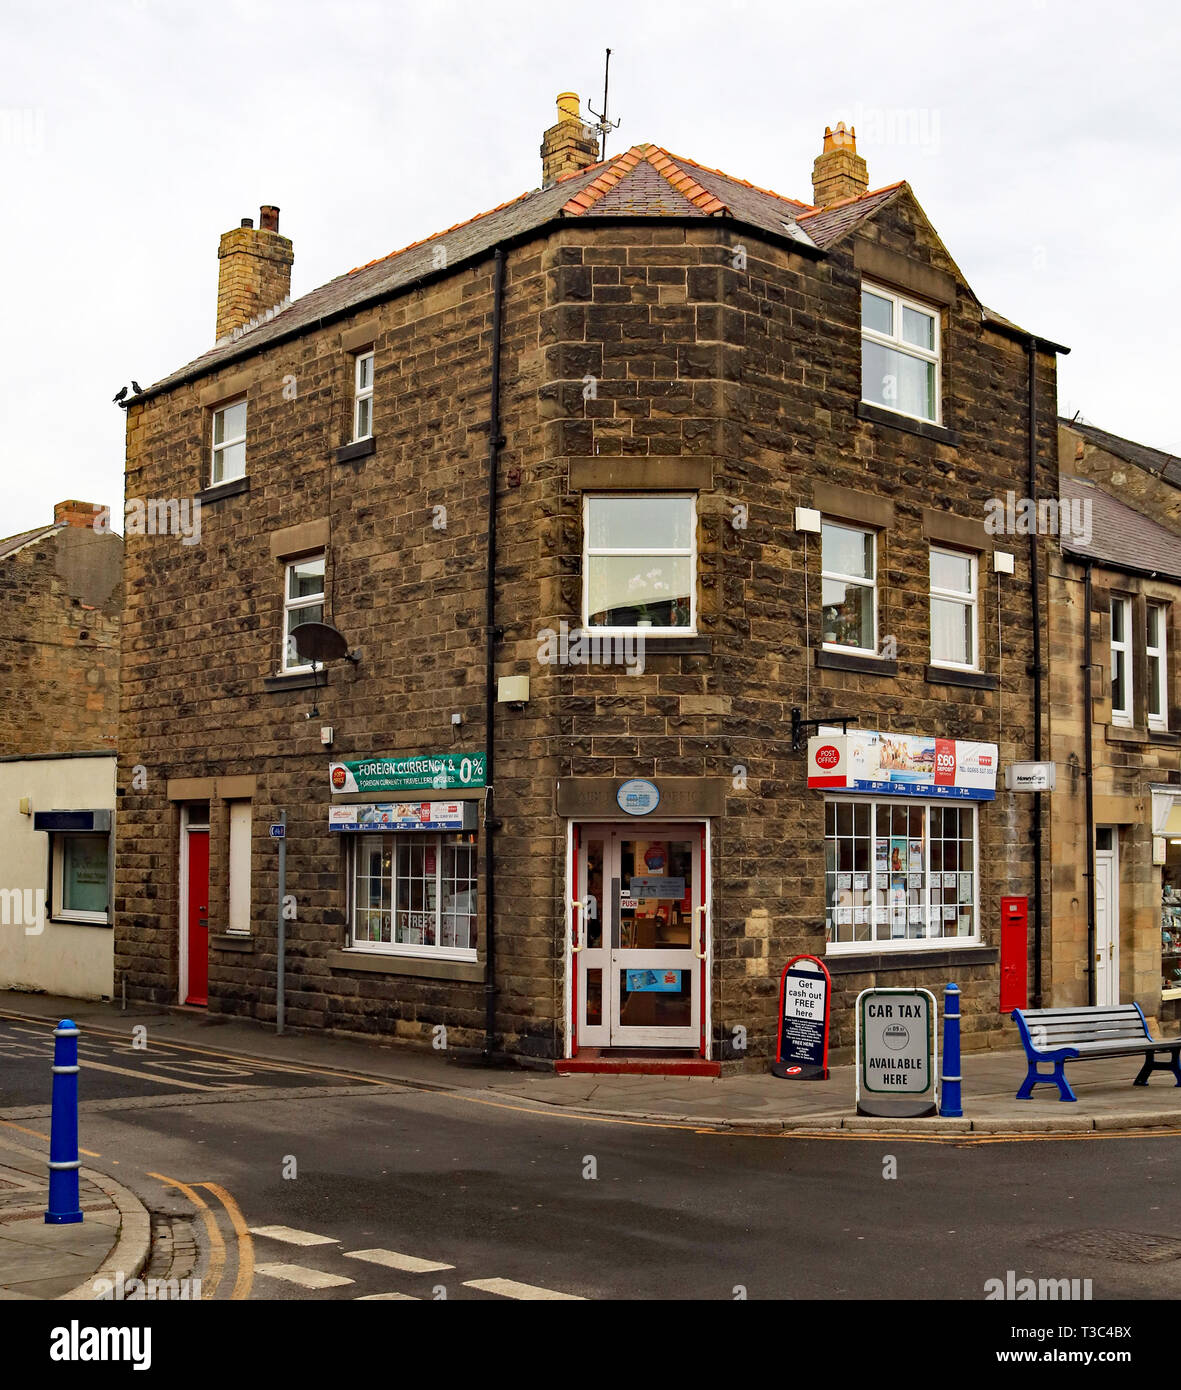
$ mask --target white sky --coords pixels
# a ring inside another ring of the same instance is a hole
[[[991,308],[1074,349],[1061,363],[1060,412],[1181,455],[1177,368],[1181,11],[1172,3],[935,2],[808,4],[740,0],[565,4],[459,0],[420,4],[126,0],[40,4],[0,0],[0,264],[4,275],[0,340],[0,536],[50,522],[54,502],[69,497],[118,505],[123,493],[123,415],[110,398],[133,377],[146,387],[213,343],[219,234],[274,202],[295,248],[293,295],[538,185],[540,134],[554,120],[554,96],[568,88],[600,104],[604,47],[612,46],[612,111],[624,117],[608,153],[645,140],[788,195],[810,200],[810,172],[826,123],[855,122],[873,188],[906,178],[973,288]]]

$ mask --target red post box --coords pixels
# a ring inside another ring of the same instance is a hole
[[[1028,998],[1027,963],[1028,959],[1028,897],[1014,897],[1001,898],[1000,995],[999,1009],[1003,1013],[1008,1013],[1017,1008],[1026,1009]]]

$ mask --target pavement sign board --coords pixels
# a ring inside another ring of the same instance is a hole
[[[827,1056],[831,979],[824,963],[814,956],[794,956],[782,971],[779,1000],[779,1029],[775,1061],[771,1065],[772,1074],[784,1079],[801,1080],[822,1080],[828,1078]]]
[[[922,988],[886,988],[861,991],[856,1003],[857,1059],[857,1113],[868,1115],[902,1117],[922,1116],[936,1113],[936,1006],[933,994]]]

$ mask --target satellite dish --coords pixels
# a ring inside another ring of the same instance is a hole
[[[348,656],[348,644],[344,635],[332,625],[316,622],[304,622],[293,627],[289,635],[294,642],[297,654],[304,660],[315,663],[323,663]]]

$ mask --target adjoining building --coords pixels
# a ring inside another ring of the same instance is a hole
[[[1181,610],[1181,460],[1074,421],[1060,421],[1061,517],[1069,519],[1050,570],[1051,744],[1059,781],[1052,798],[1053,863],[1052,1002],[1057,1005],[1135,1002],[1170,1033],[1181,1019],[1181,698],[1178,683],[1177,615]]]
[[[0,669],[4,677],[0,692],[0,987],[88,998],[110,998],[113,990],[112,900],[122,541],[105,523],[102,507],[73,500],[56,505],[53,523],[0,541]]]
[[[872,191],[851,130],[826,130],[809,203],[785,197],[645,143],[603,160],[569,93],[543,143],[543,186],[290,301],[291,247],[272,205],[223,237],[215,346],[127,403],[128,494],[201,501],[200,543],[128,533],[117,861],[117,967],[131,997],[274,1021],[279,911],[285,913],[287,1023],[582,1067],[765,1065],[775,1043],[779,970],[798,951],[821,956],[834,977],[834,1048],[851,1047],[854,998],[863,986],[960,982],[969,1048],[1000,1040],[998,949],[1002,897],[1029,901],[1028,968],[1037,971],[1050,891],[1041,801],[998,785],[1005,762],[1044,756],[1045,538],[991,524],[1006,495],[1057,498],[1056,353],[1063,350],[982,305],[905,182]],[[274,838],[284,823],[287,902],[279,902]]]

